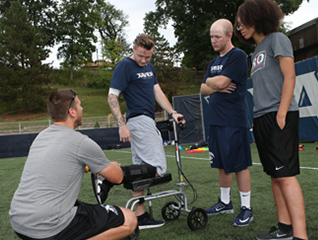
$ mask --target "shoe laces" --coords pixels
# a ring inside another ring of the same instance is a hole
[[[270,230],[270,233],[271,235],[279,232],[280,230],[278,226],[272,226]]]
[[[223,208],[227,206],[222,202],[221,201],[213,206],[215,207],[213,208],[218,208],[222,207]]]
[[[252,211],[249,209],[245,207],[242,207],[240,212],[239,217],[242,219],[246,219],[252,216]]]
[[[228,206],[231,202],[231,201],[227,204],[226,204],[223,202],[222,201],[219,197],[219,200],[217,204],[215,205],[219,207],[224,207]]]

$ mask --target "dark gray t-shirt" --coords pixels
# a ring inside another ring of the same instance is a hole
[[[293,51],[290,40],[282,33],[272,33],[265,37],[261,43],[256,48],[252,56],[252,66],[251,75],[253,83],[254,116],[256,118],[270,112],[278,111],[281,99],[282,89],[284,78],[280,68],[278,56],[289,57],[293,57]],[[294,95],[288,111],[297,111],[298,109],[297,103]]]
[[[40,133],[33,142],[26,161],[19,186],[14,195],[9,213],[11,218],[11,225],[15,231],[33,238],[45,238],[55,235],[64,229],[71,221],[75,215],[77,209],[74,205],[77,199],[80,189],[86,165],[89,167],[92,173],[97,173],[107,167],[110,163],[99,145],[85,135],[66,126],[52,125]]]

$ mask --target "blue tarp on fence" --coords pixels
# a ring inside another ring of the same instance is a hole
[[[38,134],[37,132],[32,134],[24,134],[4,135],[0,136],[0,158],[7,158],[20,157],[27,156],[31,145],[33,141]],[[102,149],[111,149],[123,147],[130,147],[130,143],[124,143],[119,141],[118,127],[112,128],[103,128],[84,130],[77,130],[88,136],[96,142],[97,142]]]

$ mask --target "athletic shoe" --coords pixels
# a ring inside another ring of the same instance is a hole
[[[242,207],[241,207],[239,215],[234,219],[232,223],[233,223],[234,226],[245,227],[243,226],[248,226],[251,221],[253,221],[253,215],[252,208],[249,209],[244,206]]]
[[[152,218],[150,218],[150,214],[147,212],[144,213],[146,214],[137,217],[138,221],[138,225],[139,229],[142,229],[155,228],[163,226],[165,223],[165,222],[160,220],[156,220]],[[141,218],[143,219],[140,219]]]
[[[98,185],[100,186],[100,199],[102,205],[106,200],[108,196],[108,194],[110,190],[114,185],[114,184],[105,179],[104,179],[102,183],[102,184]]]
[[[234,213],[234,209],[233,208],[231,200],[229,204],[226,204],[224,203],[219,199],[218,203],[212,206],[211,208],[205,209],[205,211],[207,214],[208,215],[216,215],[222,213],[228,213],[226,214]]]
[[[278,226],[275,226],[271,228],[269,232],[261,234],[256,237],[257,240],[292,240],[293,238],[293,230],[291,229],[290,231],[286,232],[281,231]]]

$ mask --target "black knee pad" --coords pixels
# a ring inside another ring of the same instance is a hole
[[[155,177],[156,173],[156,168],[150,165],[146,164],[147,165],[132,165],[121,167],[123,172],[124,177],[123,182],[125,187],[130,185],[130,183],[136,180],[138,180]]]

